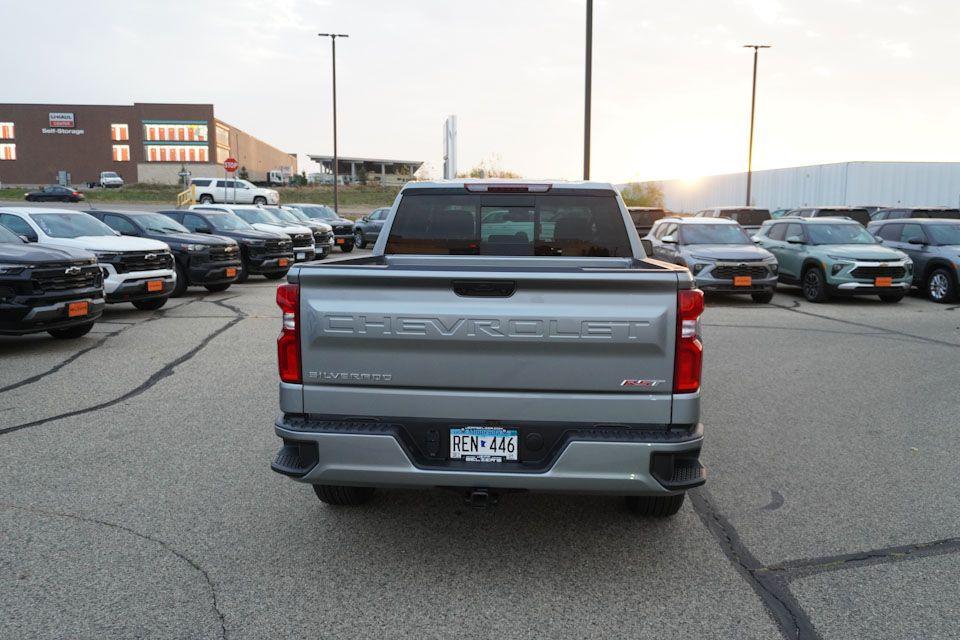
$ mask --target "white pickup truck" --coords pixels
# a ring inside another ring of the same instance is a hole
[[[530,490],[624,495],[633,511],[650,516],[670,516],[680,510],[686,490],[704,483],[705,471],[699,460],[703,437],[700,413],[701,344],[699,319],[704,301],[687,268],[646,258],[626,207],[612,185],[601,183],[460,181],[408,184],[397,197],[370,257],[294,266],[276,296],[284,317],[278,344],[281,413],[274,426],[283,443],[271,468],[312,486],[320,500],[333,505],[355,505],[369,500],[377,487],[433,487],[459,490],[476,507],[492,503],[501,492]]]
[[[279,205],[279,194],[276,190],[258,187],[247,180],[237,179],[193,178],[190,184],[194,187],[196,201],[202,204],[223,203],[268,205]]]

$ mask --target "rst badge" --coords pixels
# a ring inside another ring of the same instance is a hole
[[[631,379],[624,379],[621,383],[621,387],[651,388],[655,387],[664,382],[664,380]]]

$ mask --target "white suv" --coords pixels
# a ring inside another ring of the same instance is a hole
[[[246,180],[237,179],[193,178],[190,183],[195,187],[197,201],[204,204],[233,202],[245,204],[268,204],[275,205],[279,204],[279,193],[275,190],[258,187]]]
[[[121,235],[94,217],[82,212],[59,209],[4,207],[0,209],[0,224],[31,242],[47,245],[85,249],[95,254],[104,276],[103,283],[106,303],[130,302],[139,309],[152,310],[161,308],[174,290],[176,278],[172,253],[165,243],[155,240]]]

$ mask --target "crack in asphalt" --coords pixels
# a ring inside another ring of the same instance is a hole
[[[734,526],[714,507],[711,494],[703,488],[688,492],[695,512],[720,546],[724,554],[738,572],[760,598],[783,636],[792,640],[821,640],[808,615],[791,592],[786,580],[776,573],[761,571],[762,567],[740,538]]]
[[[98,411],[142,394],[163,379],[173,374],[176,367],[192,358],[216,337],[228,330],[244,319],[243,317],[235,317],[229,322],[206,336],[198,345],[179,357],[165,365],[137,387],[113,399],[82,409],[75,410],[17,425],[0,429],[0,435],[4,435],[32,427],[39,426],[57,420]]]
[[[960,552],[960,537],[954,537],[934,541],[887,547],[865,551],[837,555],[794,560],[777,563],[756,569],[758,573],[785,574],[787,581],[800,577],[876,564],[882,564],[953,553]]]
[[[923,342],[956,348],[960,348],[960,344],[934,338],[930,338],[906,332],[888,328],[864,323],[832,317],[828,315],[801,310],[798,302],[794,301],[794,306],[788,306],[772,303],[769,305],[788,311],[817,318],[857,327],[871,329],[885,333],[911,338]]]
[[[197,562],[165,541],[143,533],[123,525],[93,518],[89,518],[69,513],[20,506],[15,504],[3,503],[0,508],[18,510],[41,515],[66,518],[90,524],[98,525],[125,532],[136,537],[155,543],[187,564],[201,574],[211,594],[212,607],[219,619],[221,639],[227,640],[228,636],[225,620],[225,615],[220,608],[217,588],[207,571]]]

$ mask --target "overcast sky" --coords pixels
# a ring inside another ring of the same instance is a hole
[[[582,168],[584,0],[241,0],[230,2],[199,0],[113,0],[21,2],[0,2],[0,24],[4,25],[3,101],[79,103],[213,102],[217,116],[289,152],[331,154],[330,43],[314,35],[322,30],[349,33],[338,45],[339,148],[342,155],[426,160],[436,177],[442,168],[442,124],[447,114],[458,114],[461,171],[484,159],[529,177],[579,178]],[[772,43],[775,48],[761,52],[754,167],[766,168],[848,160],[945,161],[960,156],[960,1],[942,0],[596,0],[594,26],[593,178],[614,181],[684,177],[744,170],[746,161],[752,53],[742,43]]]

